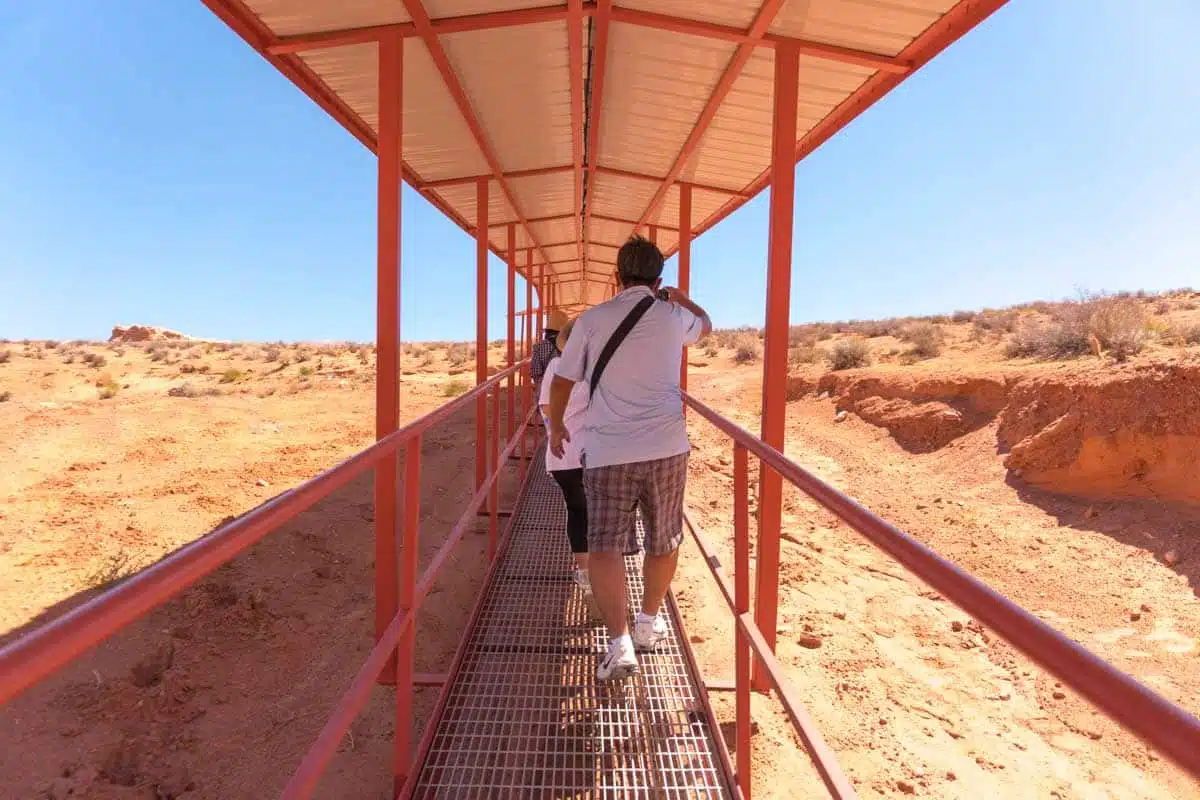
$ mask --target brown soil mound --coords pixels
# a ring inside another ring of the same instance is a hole
[[[1002,448],[1011,449],[1005,464],[1027,483],[1053,491],[1092,497],[1149,497],[1200,504],[1200,366],[1162,364],[1124,368],[1116,371],[1030,378],[1013,387],[1010,405],[1001,413],[997,435]]]
[[[177,341],[190,340],[191,338],[179,332],[155,326],[135,325],[115,325],[109,340],[111,342],[131,343],[151,341],[165,341],[172,340]]]
[[[818,390],[835,395],[839,409],[852,411],[865,420],[889,431],[897,442],[911,452],[924,453],[937,450],[954,440],[989,423],[1006,404],[1011,378],[952,374],[919,376],[888,374],[852,373],[830,373],[819,379]]]

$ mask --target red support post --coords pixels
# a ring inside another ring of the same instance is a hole
[[[415,612],[419,562],[421,439],[419,433],[407,443],[405,454],[404,487],[404,518],[402,534],[399,599],[399,614]],[[400,637],[398,645],[398,664],[396,677],[394,753],[394,789],[397,794],[407,780],[407,771],[412,759],[411,741],[416,619]]]
[[[401,249],[403,41],[400,35],[389,35],[380,39],[378,73],[379,119],[377,177],[377,312],[376,439],[382,439],[396,431],[399,424],[400,335],[400,271]],[[374,473],[375,535],[375,635],[378,642],[397,612],[398,463],[394,457],[380,461]],[[395,681],[396,663],[394,654],[380,673],[379,682],[387,684]]]
[[[751,799],[751,660],[750,645],[740,626],[734,625],[735,649],[735,710],[736,780],[744,800]],[[734,550],[735,616],[748,613],[750,605],[750,584],[748,476],[748,453],[744,446],[734,445]]]
[[[500,412],[501,404],[500,400],[501,386],[497,384],[491,394],[491,401],[492,417],[490,447],[490,460],[491,468],[489,474],[500,473],[499,455],[500,450],[499,445],[501,422]],[[489,517],[489,544],[488,548],[489,560],[494,560],[498,550],[499,487],[500,481],[497,474],[489,489],[488,501]]]
[[[794,44],[777,46],[774,58],[774,95],[766,315],[765,326],[763,393],[761,438],[769,445],[782,452],[784,447],[786,416],[786,388],[790,303],[790,286],[797,124],[799,51]],[[759,542],[757,557],[755,622],[773,653],[776,645],[782,511],[782,478],[772,469],[760,469]],[[756,688],[765,692],[770,686],[765,672],[756,671]]]
[[[489,245],[488,236],[489,184],[488,178],[480,178],[477,183],[476,251],[477,256],[476,275],[477,286],[476,371],[477,385],[487,381],[488,358],[487,345],[487,290]],[[476,403],[476,443],[475,462],[476,490],[482,487],[486,478],[487,416],[487,397],[481,394]]]
[[[508,310],[507,325],[507,361],[506,366],[511,367],[515,362],[515,312],[516,242],[516,226],[511,222],[508,226],[507,290],[507,306]],[[515,431],[516,419],[515,403],[516,397],[516,380],[515,375],[510,375],[508,379],[507,410],[507,438],[511,439]]]
[[[538,311],[536,321],[536,328],[535,343],[541,341],[544,333],[543,325],[547,306],[548,290],[545,273],[546,269],[545,263],[539,265],[538,296]]]
[[[690,292],[691,242],[692,235],[691,224],[692,198],[692,186],[686,183],[680,184],[679,213],[678,264],[678,288],[686,294]],[[682,390],[687,391],[688,363],[688,350],[686,345],[683,350],[681,365],[680,383]]]

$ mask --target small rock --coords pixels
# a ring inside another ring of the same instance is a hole
[[[961,632],[964,627],[962,622],[956,620],[951,622],[951,630],[954,632]]]
[[[797,640],[797,644],[808,649],[819,649],[822,645],[822,639],[816,635],[808,634],[800,636]]]
[[[255,482],[258,487],[269,487],[270,485],[265,479],[260,479]]]
[[[1141,620],[1141,613],[1136,611],[1130,613],[1130,620],[1135,622]]]
[[[897,780],[897,787],[903,794],[915,794],[915,788],[913,784],[903,780]]]
[[[1056,700],[1061,700],[1066,698],[1066,694],[1060,690],[1057,690],[1052,693],[1052,697]]]
[[[924,504],[916,504],[916,509],[919,510],[925,510],[929,507],[928,506]]]
[[[1144,603],[1140,605],[1141,612],[1146,613],[1150,613],[1152,609],[1148,604]]]
[[[840,410],[835,416],[834,421],[838,423],[844,422],[848,416],[848,412],[844,410]]]
[[[833,612],[833,616],[837,619],[842,620],[846,620],[846,612],[837,611]]]
[[[1163,557],[1164,563],[1169,566],[1175,566],[1179,560],[1177,552],[1172,550],[1166,552]]]
[[[692,634],[689,638],[691,642],[695,644],[699,644],[703,643],[707,641],[707,637],[700,634]]]
[[[322,564],[313,569],[313,574],[317,577],[323,579],[329,579],[332,575],[332,570],[330,566]]]
[[[958,776],[952,771],[948,771],[945,776],[948,781],[956,781]]]
[[[792,632],[792,626],[785,624],[777,626],[777,634],[786,634]]]
[[[173,663],[174,645],[172,641],[167,641],[154,652],[148,655],[131,668],[131,677],[134,685],[143,688],[151,686],[159,682]]]

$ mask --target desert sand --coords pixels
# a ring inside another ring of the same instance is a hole
[[[1055,308],[795,328],[788,395],[787,454],[1092,650],[1194,713],[1200,708],[1200,539],[1200,447],[1200,293],[1182,292],[1163,297],[1129,298],[1119,311],[1137,319],[1110,326],[1078,348],[1042,330],[1066,313]],[[365,446],[372,440],[374,350],[360,344],[237,344],[138,334],[139,342],[0,343],[0,628],[5,642]],[[0,710],[0,798],[258,798],[277,794],[371,646],[372,498],[369,476],[342,490],[179,597]],[[1198,786],[796,491],[786,490],[778,655],[863,797],[1200,798]],[[723,331],[689,352],[693,394],[753,432],[758,430],[762,402],[759,334]],[[474,421],[469,411],[432,431],[423,441],[423,560],[435,551],[471,494]],[[421,615],[417,670],[442,672],[451,657],[485,571],[486,535],[472,535],[459,547]],[[322,797],[388,797],[392,722],[386,689],[377,689],[322,784]],[[754,697],[756,797],[826,797],[776,699]],[[732,676],[731,619],[692,542],[687,542],[676,593],[703,670],[715,680]],[[703,421],[693,421],[689,514],[732,564],[730,444]],[[404,351],[403,415],[414,419],[467,389],[474,374],[471,346],[421,343]],[[732,747],[733,695],[717,691],[713,703]],[[436,693],[421,689],[413,727],[422,731]],[[503,483],[506,499],[518,488],[515,469]],[[502,347],[491,347],[489,363],[503,363]],[[859,348],[851,369],[837,359]]]

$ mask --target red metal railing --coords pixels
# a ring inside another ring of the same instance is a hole
[[[1200,721],[1072,641],[974,577],[816,477],[734,423],[685,392],[686,404],[734,441],[734,587],[732,591],[713,547],[689,519],[687,525],[736,619],[735,645],[737,782],[745,799],[750,797],[750,733],[751,651],[773,687],[833,797],[856,796],[780,667],[750,611],[749,548],[748,453],[758,456],[762,468],[771,470],[831,512],[951,602],[997,633],[1102,711],[1167,756],[1195,778],[1200,778]]]
[[[523,450],[527,424],[533,414],[528,386],[528,360],[501,371],[457,399],[408,424],[330,470],[265,503],[44,626],[0,649],[0,704],[5,703],[122,628],[230,560],[285,523],[388,458],[396,458],[404,447],[405,503],[399,546],[399,608],[285,789],[284,798],[309,797],[351,723],[366,703],[371,689],[395,653],[399,655],[396,676],[396,718],[394,775],[397,788],[404,783],[409,760],[413,682],[414,617],[450,552],[476,522],[479,510],[487,501],[489,516],[489,553],[494,556],[498,546],[498,493],[500,472],[519,445]],[[490,395],[490,468],[458,522],[418,579],[418,536],[420,513],[420,449],[422,433]],[[500,399],[506,379],[519,373],[526,385],[516,433],[500,449]],[[527,479],[528,461],[520,460],[521,481]]]

